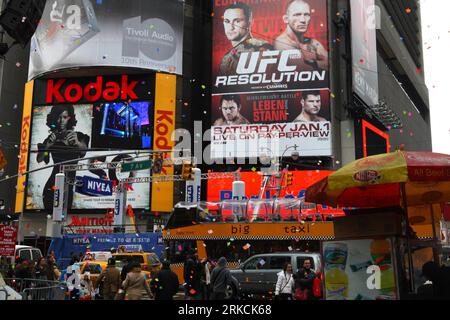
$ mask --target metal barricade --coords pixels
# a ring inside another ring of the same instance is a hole
[[[65,300],[67,289],[67,285],[58,281],[52,281],[36,279],[7,278],[3,281],[22,296],[23,300]]]

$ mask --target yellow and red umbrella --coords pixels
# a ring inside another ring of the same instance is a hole
[[[397,151],[392,153],[373,156],[357,160],[345,166],[329,176],[306,189],[306,202],[318,203],[335,207],[348,207],[367,208],[388,207],[401,205],[402,201],[406,201],[408,206],[414,206],[426,204],[450,202],[450,155],[428,152],[415,152]]]

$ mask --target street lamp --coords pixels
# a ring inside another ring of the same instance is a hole
[[[281,159],[283,159],[287,151],[288,151],[293,148],[294,148],[294,150],[291,154],[291,158],[295,161],[297,161],[299,159],[300,155],[298,151],[297,150],[298,146],[296,144],[293,146],[287,147],[283,153],[281,157]]]

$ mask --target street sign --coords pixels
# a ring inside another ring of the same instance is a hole
[[[15,252],[15,247],[17,239],[18,229],[16,226],[0,225],[0,256],[14,256]]]
[[[151,167],[151,160],[147,160],[143,161],[139,161],[127,163],[123,163],[122,166],[122,170],[120,171],[125,172],[136,171],[150,169]]]

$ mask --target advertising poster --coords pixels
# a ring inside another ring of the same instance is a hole
[[[351,0],[352,57],[353,59],[353,90],[368,106],[372,106],[378,104],[378,78],[376,32],[376,13],[375,0]]]
[[[18,229],[16,226],[0,225],[0,256],[14,256],[15,252],[15,247],[17,239]]]
[[[31,43],[31,50],[29,74],[29,80],[47,72],[67,68],[89,66],[105,66],[128,67],[156,70],[178,74],[182,74],[184,6],[183,1],[173,0],[104,0],[100,1],[88,0],[48,0],[41,20]]]
[[[77,180],[81,180],[85,177],[95,178],[99,179],[112,181],[114,186],[118,185],[119,180],[130,178],[144,178],[150,176],[150,169],[138,171],[126,172],[121,172],[120,169],[111,169],[107,170],[98,169],[87,171],[77,171],[76,175]],[[75,192],[73,200],[72,209],[99,209],[114,208],[115,202],[115,193],[111,196],[99,196],[87,195],[80,192]],[[127,191],[127,204],[137,209],[149,209],[150,204],[149,200],[150,190],[150,183],[135,183],[126,185]],[[109,156],[112,152],[88,152],[85,157],[97,157],[93,159],[80,161],[79,164],[98,163],[104,163],[119,162],[124,159],[134,157],[137,151],[130,151],[121,151],[119,155]]]
[[[258,156],[263,148],[271,149],[272,156],[280,156],[289,147],[297,145],[304,156],[331,156],[331,123],[329,93],[329,79],[327,5],[325,0],[295,1],[280,0],[254,4],[250,1],[232,2],[215,2],[214,13],[221,19],[214,19],[213,33],[212,136],[212,159],[235,157],[242,158]],[[277,144],[270,144],[268,140],[277,140]],[[274,123],[281,126],[267,126]]]
[[[149,143],[151,137],[143,133],[143,127],[150,131],[148,116],[150,105],[146,103],[133,102],[126,105],[122,103],[73,105],[61,105],[37,107],[33,109],[30,164],[29,170],[33,170],[68,160],[70,164],[97,164],[113,162],[118,162],[125,158],[129,158],[136,154],[135,150],[119,151],[100,151],[109,150],[111,146],[105,140],[125,148],[134,147],[138,149]],[[105,209],[114,207],[114,196],[88,195],[84,194],[75,187],[75,181],[82,182],[85,177],[96,179],[112,181],[114,188],[120,179],[132,177],[149,177],[150,170],[122,173],[117,169],[97,169],[88,171],[69,172],[66,177],[70,180],[68,194],[68,209]],[[45,210],[52,212],[55,179],[55,175],[60,172],[60,166],[30,173],[27,185],[27,195],[26,210]],[[128,185],[128,203],[134,208],[145,209],[149,208],[149,199],[150,187],[148,183]],[[140,112],[144,116],[140,118],[135,115]],[[98,119],[102,120],[100,126],[96,125]],[[122,113],[121,109],[125,110],[128,106],[128,111]],[[86,152],[86,149],[99,150]],[[115,111],[110,114],[106,109]]]
[[[84,105],[58,105],[52,106],[34,107],[32,120],[31,131],[30,163],[29,168],[30,171],[38,169],[61,162],[75,160],[69,164],[78,164],[80,158],[86,157],[86,150],[91,147],[92,135],[92,125],[93,105],[86,104]],[[45,209],[49,212],[53,211],[53,198],[55,186],[55,175],[60,172],[60,165],[55,167],[46,169],[29,174],[27,189],[26,209]],[[69,193],[69,202],[72,202],[73,196],[73,191]],[[74,179],[74,174],[70,173],[70,178]]]
[[[323,248],[326,300],[395,300],[397,292],[393,259],[392,245],[390,239],[366,239],[364,240],[353,240],[334,242],[324,242]],[[379,269],[379,273],[376,272],[375,269]],[[375,280],[377,276],[379,281]]]

